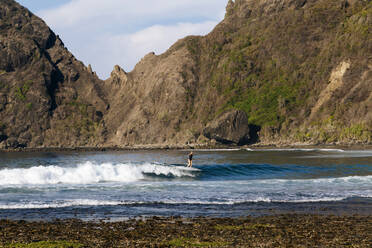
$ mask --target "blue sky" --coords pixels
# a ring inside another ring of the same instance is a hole
[[[18,2],[29,9],[30,10],[35,13],[38,11],[45,9],[58,7],[70,1],[71,0],[15,0]]]
[[[227,0],[105,0],[16,0],[21,4],[43,19],[50,26],[53,31],[59,35],[67,47],[76,57],[87,65],[91,64],[93,68],[102,79],[106,79],[112,70],[113,66],[117,64],[127,71],[131,71],[136,63],[149,52],[162,53],[179,39],[189,35],[204,35],[211,31],[215,25],[223,19]]]

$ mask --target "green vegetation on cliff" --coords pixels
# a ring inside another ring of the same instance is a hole
[[[0,49],[0,74],[0,119],[3,126],[0,130],[0,148],[53,146],[62,147],[91,146],[172,145],[199,144],[214,145],[216,134],[205,135],[210,124],[238,133],[245,129],[241,145],[259,141],[266,144],[290,144],[301,142],[321,144],[340,143],[372,143],[372,137],[372,31],[372,4],[370,0],[237,0],[228,2],[225,19],[206,36],[190,36],[179,41],[162,55],[147,54],[129,74],[116,65],[110,78],[104,82],[70,54],[60,39],[47,27],[43,21],[12,0],[4,0],[0,6]],[[238,111],[247,115],[248,122],[236,124],[233,114],[229,120],[219,117]]]
[[[294,141],[309,141],[329,143],[340,141],[371,142],[371,119],[366,110],[362,110],[357,106],[362,103],[366,108],[372,105],[368,99],[372,86],[366,82],[371,79],[371,62],[367,55],[372,53],[372,3],[368,1],[355,1],[351,4],[347,1],[334,0],[300,1],[303,5],[291,5],[286,8],[271,10],[259,0],[255,5],[250,1],[241,0],[229,3],[226,19],[210,34],[205,39],[198,58],[201,62],[201,76],[225,101],[214,114],[218,115],[228,109],[234,108],[244,110],[248,115],[250,124],[273,128]],[[342,79],[343,83],[322,106],[318,112],[312,115],[314,105],[329,82],[332,73],[342,61],[349,61],[351,67]],[[293,130],[297,128],[309,130],[317,126],[317,134],[310,132],[300,135]],[[327,129],[328,124],[326,120],[331,117],[334,119],[332,132]],[[188,48],[192,54],[196,53],[197,42],[193,41],[194,47]],[[359,89],[352,88],[360,81],[364,81]],[[354,89],[346,100],[344,94]],[[356,90],[364,90],[367,92],[363,96]],[[354,117],[353,110],[359,111],[358,117]],[[280,1],[289,5],[292,1]],[[314,126],[314,119],[319,120]]]
[[[28,81],[26,82],[21,84],[21,86],[17,86],[15,89],[15,95],[18,100],[24,101],[26,100],[26,96],[29,90],[32,83],[32,81]]]

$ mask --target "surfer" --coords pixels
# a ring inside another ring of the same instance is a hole
[[[187,167],[192,167],[192,164],[193,152],[190,152],[188,156],[188,163]]]

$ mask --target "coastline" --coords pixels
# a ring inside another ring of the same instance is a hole
[[[360,150],[372,150],[372,144],[301,144],[297,143],[293,144],[274,144],[258,143],[256,144],[243,146],[223,145],[204,145],[198,144],[176,145],[159,144],[149,145],[137,145],[121,147],[109,147],[111,146],[103,147],[43,147],[27,148],[29,147],[21,148],[14,148],[0,149],[0,152],[69,152],[73,151],[80,152],[89,152],[120,151],[130,151],[153,150],[193,150],[204,149],[208,150],[219,149],[242,149],[240,150],[249,149],[317,149],[337,149]]]
[[[114,222],[106,221],[96,221],[86,222],[76,219],[33,222],[6,220],[0,220],[0,247],[49,247],[48,244],[55,244],[52,247],[370,247],[372,236],[372,216],[348,215],[339,216],[331,215],[288,214],[270,216],[231,218],[217,218],[199,217],[195,218],[165,217],[137,218]]]
[[[119,206],[120,214],[110,216],[110,209],[84,211],[83,216],[74,207],[57,209],[63,215],[56,215],[54,211],[48,216],[49,209],[35,209],[31,212],[27,211],[20,215],[21,210],[4,210],[0,218],[0,247],[22,247],[26,248],[37,247],[169,247],[370,247],[372,240],[372,201],[360,198],[354,198],[340,201],[303,202],[289,203],[276,202],[270,203],[257,202],[246,207],[238,203],[235,209],[240,215],[206,215],[202,218],[200,214],[187,215],[177,212],[163,216],[154,214],[150,216],[139,212],[129,216],[125,206]],[[256,144],[252,146],[217,146],[201,147],[193,145],[178,147],[141,146],[120,148],[116,147],[45,148],[29,148],[14,150],[8,150],[4,152],[16,152],[8,156],[22,157],[18,152],[30,152],[27,156],[33,156],[32,152],[70,152],[74,153],[89,152],[129,151],[160,150],[183,150],[198,149],[203,150],[223,149],[257,151],[269,149],[314,149],[318,152],[322,149],[336,149],[351,150],[372,149],[370,145],[291,145],[285,146]],[[102,215],[94,215],[101,210]],[[160,208],[156,204],[150,207]],[[232,206],[226,206],[230,211]],[[68,217],[62,216],[70,213]],[[247,156],[251,154],[242,153]]]
[[[39,218],[29,219],[30,213],[26,211],[24,217],[14,218],[5,211],[0,218],[0,246],[5,248],[16,247],[30,248],[35,247],[177,247],[364,247],[370,247],[372,240],[372,206],[371,201],[365,201],[357,198],[338,202],[316,202],[276,203],[268,204],[259,202],[248,208],[236,207],[242,217],[219,216],[217,215],[202,217],[198,215],[185,216],[165,215],[165,217],[155,216],[150,217],[138,215],[110,217],[107,209],[101,211],[104,219],[94,218],[94,211],[86,211],[88,218],[84,219],[73,207],[61,209],[64,214],[70,210],[71,214],[67,219],[52,213],[53,217],[48,219],[41,209],[34,209],[38,213]],[[372,145],[271,145],[258,144],[244,147],[230,146],[202,146],[192,145],[172,147],[168,146],[101,147],[51,148],[27,148],[12,150],[0,150],[0,152],[15,152],[14,156],[22,155],[17,153],[28,152],[32,153],[43,152],[90,152],[131,151],[157,150],[162,151],[166,150],[215,149],[249,150],[282,149],[333,149],[356,150],[372,149]],[[124,207],[120,207],[121,211],[127,213]],[[13,210],[18,212],[23,210]]]

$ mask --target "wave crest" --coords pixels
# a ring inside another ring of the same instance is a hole
[[[147,176],[164,177],[172,177],[176,178],[187,177],[193,177],[193,169],[189,169],[184,167],[169,166],[157,164],[147,163],[137,165],[135,164],[115,164],[109,163],[99,164],[93,163],[88,161],[75,167],[43,166],[38,166],[29,168],[15,169],[8,169],[0,170],[0,186],[11,185],[36,185],[59,184],[90,184],[104,182],[133,182],[146,179]]]

